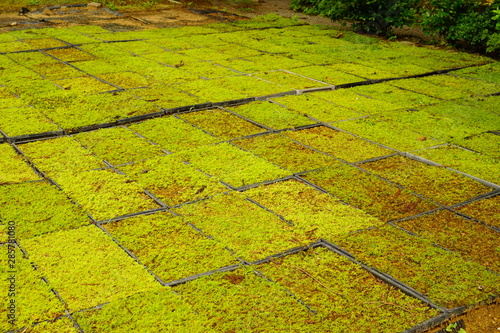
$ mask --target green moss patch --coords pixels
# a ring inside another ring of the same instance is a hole
[[[30,50],[34,49],[34,47],[27,43],[25,43],[21,41],[13,41],[9,42],[4,42],[0,43],[0,52],[4,53],[22,51]]]
[[[236,107],[230,108],[230,110],[252,120],[276,130],[301,126],[314,123],[314,121],[310,120],[304,115],[290,108],[285,108],[275,103],[267,102],[254,102]]]
[[[56,63],[52,64],[45,64],[42,66],[38,66],[33,69],[49,80],[55,80],[72,78],[76,78],[82,76],[82,72],[77,70],[74,68],[63,63]]]
[[[497,84],[500,84],[500,64],[497,62],[493,62],[493,63],[481,66],[465,68],[454,72],[453,73],[459,76],[468,78],[484,80],[485,81]]]
[[[227,140],[259,133],[265,131],[264,129],[253,124],[226,111],[219,109],[208,110],[188,113],[180,115],[180,117],[188,121],[197,127],[214,135],[222,139]]]
[[[401,156],[396,156],[369,163],[363,164],[362,167],[383,177],[445,205],[451,205],[462,202],[493,190],[492,189],[469,178],[441,167],[433,166],[408,158]]]
[[[122,127],[100,129],[95,131],[79,133],[73,137],[99,157],[115,165],[144,159],[165,154],[158,146],[150,144],[144,139],[137,136],[129,129]]]
[[[184,223],[181,217],[175,217],[169,213],[161,213],[157,214],[137,217],[108,224],[104,226],[122,245],[136,255],[140,261],[164,281],[168,282],[206,272],[237,263],[236,259],[231,256],[229,252],[212,239],[207,238]]]
[[[96,60],[91,60],[74,63],[72,65],[88,74],[99,76],[103,74],[116,73],[124,71],[122,67],[116,63],[111,63],[106,59],[94,59]]]
[[[388,155],[394,152],[386,149],[346,133],[335,130],[322,126],[297,131],[289,131],[284,134],[293,139],[301,142],[311,147],[347,161],[352,162],[360,161],[375,157]]]
[[[467,205],[455,208],[456,210],[469,216],[493,226],[500,227],[500,196],[497,196],[473,202]]]
[[[360,117],[362,114],[347,108],[336,105],[310,94],[305,94],[301,95],[293,95],[277,98],[273,98],[273,101],[284,105],[291,109],[301,113],[301,114],[326,122],[331,122]]]
[[[195,169],[192,165],[187,165],[177,158],[175,154],[138,162],[120,167],[120,170],[124,172],[131,178],[138,181],[139,184],[153,193],[167,204],[171,206],[208,197],[227,190],[227,188],[219,183],[216,179],[210,177]]]
[[[124,42],[118,42],[114,44],[115,46],[132,53],[137,55],[141,55],[155,53],[162,52],[166,51],[164,49],[160,47],[150,43],[146,41],[128,41]]]
[[[317,248],[307,252],[303,252],[275,260],[267,264],[259,265],[257,269],[273,280],[278,282],[311,307],[316,314],[317,331],[336,331],[340,332],[355,331],[371,331],[375,322],[379,331],[392,332],[401,332],[439,314],[437,310],[431,309],[425,304],[384,283],[348,259],[323,248]]]
[[[204,64],[211,64],[211,62],[200,61],[199,59],[192,57],[188,55],[175,52],[167,52],[163,51],[161,52],[144,55],[145,58],[167,65],[172,66],[179,68],[186,69],[185,65],[190,65],[194,63],[199,63],[200,66]]]
[[[97,309],[84,311],[72,314],[83,330],[95,332],[108,332],[112,331],[116,332],[135,331],[187,331],[197,333],[207,332],[208,328],[204,326],[205,320],[205,316],[195,313],[193,309],[169,288],[157,288],[150,291],[138,293],[123,299],[115,300]]]
[[[281,71],[270,71],[272,72],[260,73],[255,74],[255,76],[268,81],[278,84],[282,86],[286,89],[305,89],[318,87],[327,86],[328,84],[306,78],[289,72]]]
[[[114,43],[95,43],[95,39],[93,44],[86,44],[79,46],[79,50],[80,49],[90,54],[94,55],[94,58],[107,59],[108,61],[113,58],[118,57],[130,56],[130,53],[125,50],[119,48],[114,45]],[[79,67],[88,62],[89,61],[80,61],[72,65]],[[94,60],[90,60],[91,63]]]
[[[247,98],[250,96],[232,89],[226,88],[219,86],[213,84],[218,82],[214,80],[198,80],[192,82],[184,83],[177,86],[177,88],[205,100],[212,102],[220,102],[233,100]]]
[[[10,185],[0,187],[0,218],[5,225],[9,221],[14,221],[16,224],[16,238],[19,240],[36,236],[56,231],[75,228],[89,223],[90,221],[81,208],[74,204],[59,190],[56,187],[45,182],[34,182],[30,183]],[[0,242],[6,242],[8,237],[6,232],[1,234],[0,238]]]
[[[41,113],[37,109],[28,107],[22,108],[7,108],[2,110],[2,117],[0,117],[0,129],[8,136],[12,137],[22,135],[32,134],[59,130],[58,126],[52,123]]]
[[[416,196],[412,195],[409,191],[401,189],[394,185],[384,181],[373,175],[364,172],[354,167],[338,163],[340,164],[300,176],[320,186],[344,201],[369,213],[377,217],[383,221],[388,221],[410,216],[434,209],[436,206]]]
[[[466,259],[469,259],[497,272],[500,272],[500,247],[498,243],[498,233],[479,223],[468,220],[447,210],[443,210],[431,215],[428,215],[398,223],[398,225],[410,231],[458,253]]]
[[[88,171],[76,174],[67,172],[58,174],[54,179],[63,189],[67,194],[77,202],[93,216],[96,220],[104,220],[119,216],[151,209],[158,208],[158,206],[150,197],[146,195],[141,187],[132,180],[109,169]]]
[[[38,49],[53,48],[58,47],[67,46],[67,44],[56,39],[52,38],[31,38],[33,39],[29,39],[25,40],[25,42],[31,45],[35,48]]]
[[[101,168],[106,166],[102,161],[94,156],[90,150],[84,148],[76,141],[70,137],[61,137],[55,139],[31,142],[26,144],[19,145],[19,147],[28,158],[42,171],[46,173],[50,176],[66,171],[80,172],[86,170]]]
[[[407,151],[422,148],[434,146],[444,142],[435,139],[427,137],[417,132],[403,127],[402,124],[386,121],[376,118],[367,118],[336,123],[335,126],[364,138],[383,144],[386,146],[403,151]]]
[[[340,71],[340,70],[333,69],[327,66],[322,66],[314,65],[312,66],[302,67],[294,69],[293,68],[293,72],[302,75],[324,82],[334,85],[338,85],[363,81],[360,77]]]
[[[233,24],[240,27],[244,27],[246,29],[253,29],[276,28],[280,28],[292,26],[302,25],[302,23],[296,19],[285,18],[279,15],[272,13],[267,14],[256,17],[251,20],[246,21],[246,20],[237,21],[231,24]]]
[[[23,246],[28,252],[30,261],[36,263],[40,273],[44,275],[72,311],[88,308],[146,290],[155,288],[158,284],[153,277],[114,242],[111,238],[94,225],[72,230],[59,232],[30,239],[23,242]]]
[[[61,86],[64,90],[70,90],[78,94],[89,94],[109,91],[116,90],[117,88],[94,78],[86,76],[82,76],[84,77],[79,77],[67,79],[63,79],[54,81],[57,85]]]
[[[219,195],[207,200],[183,206],[174,211],[183,217],[185,222],[190,222],[203,231],[206,235],[211,236],[222,245],[234,251],[235,255],[249,261],[255,261],[304,244],[300,235],[294,228],[271,213],[245,199],[243,195],[236,193]]]
[[[205,101],[174,88],[174,87],[167,85],[156,85],[141,89],[136,89],[130,92],[139,97],[144,101],[149,102],[167,109],[190,105],[200,104],[207,101]]]
[[[341,71],[364,79],[369,79],[373,80],[391,78],[399,76],[391,71],[380,70],[371,66],[367,66],[362,64],[356,63],[348,63],[342,62],[341,64],[335,63],[328,66],[335,70]],[[353,55],[358,53],[358,49],[353,51],[354,54],[340,54],[339,56],[343,56],[343,60],[347,61],[351,60]]]
[[[203,132],[203,131],[193,126],[178,118],[172,116],[153,119],[129,126],[129,128],[135,131],[169,151],[174,152],[218,142],[220,140]]]
[[[33,270],[32,261],[25,257],[19,248],[12,243],[0,245],[0,249],[4,254],[0,259],[0,273],[3,277],[0,280],[0,287],[5,292],[1,294],[0,301],[5,305],[0,308],[0,314],[3,319],[0,323],[0,329],[5,332],[30,326],[34,323],[45,320],[51,320],[60,315],[64,314],[65,308],[64,304],[58,300],[56,296],[51,290],[52,286],[46,283],[42,279],[42,273],[38,270]],[[5,225],[0,226],[2,234],[7,234],[7,221],[4,221]],[[13,314],[15,315],[15,325],[8,322],[12,319],[7,316]],[[14,314],[8,307],[14,301]],[[15,255],[15,260],[9,259],[8,255]]]
[[[497,142],[499,139],[499,135],[491,133],[483,133],[476,135],[466,137],[460,140],[454,140],[454,142],[461,146],[475,151],[492,157],[496,157],[500,156],[500,146]]]
[[[244,75],[242,76],[232,76],[224,78],[219,79],[212,81],[214,85],[216,84],[227,89],[232,89],[252,97],[264,96],[282,92],[284,88],[276,84],[265,81],[252,76]]]
[[[260,136],[236,141],[233,143],[271,162],[295,173],[315,169],[329,165],[335,164],[335,159],[308,148],[300,144],[296,143],[280,134],[272,134],[270,135]]]
[[[228,76],[232,75],[236,75],[237,73],[231,70],[215,64],[207,61],[201,61],[185,63],[181,60],[182,61],[172,65],[179,66],[181,69],[205,78],[215,78]]]
[[[94,56],[90,54],[80,50],[76,48],[71,47],[71,48],[56,49],[44,51],[48,54],[62,61],[70,62],[73,61],[80,61],[91,60],[95,58]]]
[[[452,146],[441,146],[436,148],[431,148],[417,151],[416,154],[448,167],[497,184],[500,182],[500,163],[497,159],[475,152]]]
[[[224,181],[235,187],[237,187],[283,177],[291,173],[263,159],[242,150],[233,145],[226,143],[202,147],[180,153],[179,156],[203,171]]]
[[[99,75],[99,78],[105,80],[105,81],[125,89],[144,87],[150,86],[152,84],[152,80],[145,77],[139,74],[130,72],[122,72],[120,73],[113,73],[103,74]]]
[[[331,196],[298,181],[290,180],[259,187],[245,191],[245,195],[267,208],[283,217],[300,229],[311,242],[319,238],[329,239],[334,235],[340,235],[381,224],[382,222],[363,212],[350,206],[343,204]]]
[[[14,148],[9,145],[4,143],[5,144],[0,144],[0,156],[3,156],[0,160],[0,184],[5,184],[21,182],[40,179],[40,178],[28,164],[26,160],[15,151]]]
[[[375,114],[401,109],[401,105],[396,104],[385,101],[367,97],[357,93],[354,90],[340,89],[339,90],[320,92],[316,93],[316,96],[322,98],[335,104],[347,108],[366,114]]]
[[[31,69],[39,70],[40,65],[48,66],[50,64],[56,64],[61,63],[55,59],[40,52],[36,51],[37,52],[29,52],[17,53],[9,54],[8,57],[18,63]]]
[[[477,303],[498,292],[500,277],[486,270],[483,266],[463,259],[457,254],[433,246],[431,242],[408,234],[394,227],[388,226],[353,234],[337,240],[337,244],[351,253],[359,260],[392,276],[427,296],[434,302],[448,308]]]

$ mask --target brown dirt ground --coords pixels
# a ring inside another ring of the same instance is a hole
[[[247,4],[235,5],[228,4],[237,1],[217,0],[194,0],[177,4],[159,6],[155,9],[117,12],[104,8],[89,10],[85,7],[71,7],[54,9],[50,12],[43,12],[43,8],[31,7],[31,12],[24,16],[14,12],[0,14],[0,32],[20,29],[69,26],[87,24],[102,26],[112,31],[124,31],[170,27],[188,25],[196,25],[246,19],[272,12],[285,17],[295,17],[311,24],[318,24],[341,27],[340,23],[334,22],[324,17],[307,15],[290,10],[290,0],[258,0],[240,1]],[[461,315],[451,319],[442,325],[426,332],[433,333],[443,329],[448,324],[463,319],[467,333],[500,333],[500,304],[498,300],[490,304],[472,308]],[[419,30],[406,28],[395,30],[398,40],[403,40],[407,43],[419,45],[431,39]]]

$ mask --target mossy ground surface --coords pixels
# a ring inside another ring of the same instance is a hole
[[[0,331],[37,332],[348,332],[401,332],[441,313],[370,274],[360,263],[389,274],[441,306],[450,308],[481,303],[500,292],[499,265],[499,132],[500,128],[498,62],[488,58],[390,42],[269,14],[253,20],[199,26],[116,32],[93,25],[28,30],[4,28],[0,36],[0,202],[1,287],[3,304],[16,300],[17,322],[0,321]],[[327,241],[353,254],[355,262],[325,246]],[[16,294],[8,296],[10,273],[16,275]],[[10,310],[3,306],[0,313],[4,319]],[[446,74],[425,74],[459,68]]]

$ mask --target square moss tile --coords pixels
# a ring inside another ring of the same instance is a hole
[[[216,61],[215,63],[242,73],[248,73],[246,74],[254,73],[258,72],[262,70],[262,64],[254,61],[253,60],[254,57],[248,57],[246,58],[241,58],[221,59]]]
[[[55,182],[59,185],[68,196],[74,200],[90,213],[92,217],[99,221],[113,218],[124,215],[153,209],[159,207],[157,203],[145,193],[142,187],[126,176],[117,173],[109,169],[103,170],[95,170],[78,173],[74,173],[66,172],[57,174],[54,178]]]
[[[214,178],[206,175],[190,165],[185,164],[173,154],[138,162],[120,167],[119,169],[125,173],[132,179],[136,180],[143,188],[147,189],[167,204],[172,206],[209,197],[228,190]]]
[[[412,63],[411,58],[407,59],[406,60],[405,56],[398,53],[393,57],[390,54],[386,56],[382,52],[376,59],[372,59],[368,56],[365,56],[361,59],[356,59],[356,62],[359,64],[374,68],[378,71],[389,73],[393,73],[395,77],[406,77],[423,74],[427,73],[432,72],[432,69],[416,64]],[[388,56],[390,58],[396,58],[394,59],[388,60]]]
[[[129,250],[146,266],[165,282],[169,282],[210,271],[238,263],[236,259],[232,257],[228,251],[212,239],[208,239],[190,226],[185,224],[181,217],[175,217],[169,213],[160,213],[151,215],[140,216],[104,225],[105,229],[110,232],[112,236],[118,240],[120,244]]]
[[[224,140],[228,140],[263,132],[266,130],[249,122],[239,117],[221,109],[212,109],[210,110],[206,110],[181,114],[179,117],[189,122],[197,127],[218,137]]]
[[[181,54],[198,59],[199,60],[203,60],[207,61],[209,60],[214,61],[227,59],[232,57],[231,55],[225,54],[218,51],[210,48],[208,47],[203,47],[199,48],[195,48],[179,51],[177,51]]]
[[[258,156],[267,160],[283,168],[291,171],[295,173],[315,169],[336,163],[335,159],[329,156],[320,153],[295,142],[280,134],[272,134],[234,141],[233,143],[253,153]]]
[[[94,43],[99,42],[95,38],[87,36],[82,33],[77,32],[67,28],[55,27],[57,28],[47,28],[42,31],[48,36],[62,40],[68,43],[75,44],[79,44]]]
[[[56,317],[65,314],[65,306],[56,296],[52,291],[53,286],[42,281],[43,273],[33,268],[32,261],[25,256],[19,247],[12,243],[0,245],[0,249],[4,254],[0,259],[0,273],[3,277],[0,281],[0,288],[4,291],[1,296],[0,301],[5,305],[1,307],[0,312],[2,319],[0,323],[0,329],[4,332],[11,331],[25,327],[44,320],[52,320]],[[1,225],[2,233],[7,232],[6,225]],[[9,259],[8,255],[16,257],[13,259]]]
[[[190,82],[177,85],[176,88],[205,100],[207,100],[213,103],[220,102],[242,99],[250,97],[249,95],[230,88],[227,88],[217,85],[217,80],[200,80],[202,79]]]
[[[261,55],[261,51],[250,48],[245,46],[239,45],[232,43],[224,43],[226,44],[221,44],[210,46],[211,49],[228,55],[232,57],[246,57],[250,56]]]
[[[144,55],[145,58],[167,65],[179,68],[183,67],[189,64],[200,62],[201,63],[206,63],[196,58],[187,55],[176,52],[168,51],[163,50],[162,52],[155,53]]]
[[[479,264],[461,258],[458,254],[436,247],[430,241],[410,235],[404,231],[392,226],[384,226],[384,227],[356,233],[337,239],[335,243],[355,256],[359,260],[370,266],[390,275],[427,296],[435,303],[450,309],[459,306],[476,304],[497,293],[500,285],[500,277],[489,271]]]
[[[54,233],[26,240],[22,244],[29,256],[30,261],[36,264],[38,270],[48,281],[66,303],[71,311],[75,311],[96,306],[140,292],[156,288],[159,284],[149,273],[113,241],[111,237],[94,225],[77,229]]]
[[[312,242],[319,238],[328,239],[335,235],[340,235],[382,224],[381,221],[361,211],[343,203],[331,196],[301,182],[294,180],[280,182],[251,189],[244,192],[246,196],[283,217],[302,231],[308,239]]]
[[[96,131],[84,132],[75,135],[74,138],[98,156],[114,165],[145,159],[165,154],[159,147],[150,143],[134,134],[131,130],[123,127],[114,127],[112,128],[100,129]]]
[[[250,270],[239,269],[235,271],[211,275],[174,287],[175,291],[201,315],[208,319],[204,326],[219,332],[255,332],[259,331],[266,332],[286,331],[293,332],[318,332],[317,318],[285,290],[282,286],[257,276]]]
[[[106,167],[102,160],[94,156],[90,150],[84,148],[77,141],[70,137],[61,137],[59,138],[33,142],[17,146],[34,164],[37,168],[51,176],[66,171],[80,172],[81,171]]]
[[[25,107],[23,108],[6,108],[2,110],[2,117],[0,117],[0,130],[8,136],[10,137],[54,131],[58,131],[59,127],[50,121],[40,112],[37,109],[29,107]]]
[[[62,63],[56,63],[52,64],[45,64],[42,66],[38,66],[33,69],[40,74],[46,78],[50,80],[54,80],[74,78],[81,77],[84,73],[66,64]]]
[[[138,55],[148,54],[161,52],[165,51],[164,49],[160,47],[150,43],[146,41],[126,41],[122,42],[118,42],[114,43],[114,47],[115,46],[132,53]]]
[[[169,38],[155,38],[148,40],[148,42],[154,45],[156,45],[164,49],[174,51],[187,49],[195,47],[195,44],[191,43],[189,39],[183,38],[179,38],[171,37]]]
[[[252,76],[246,75],[242,75],[238,76],[233,76],[217,79],[212,82],[225,88],[235,90],[253,97],[264,96],[273,94],[283,92],[283,87],[273,83],[262,80]]]
[[[301,177],[323,188],[342,200],[380,219],[385,222],[411,216],[437,208],[435,205],[412,194],[408,190],[404,190],[375,176],[362,171],[355,167],[339,163],[338,165],[309,173],[302,176]]]
[[[48,50],[44,52],[62,61],[69,62],[76,61],[80,61],[91,60],[95,58],[93,55],[83,51],[77,48],[71,47],[68,48]]]
[[[78,94],[90,94],[109,91],[116,90],[117,88],[109,84],[103,82],[95,78],[87,76],[83,76],[79,77],[52,81],[62,88],[66,90],[70,90]]]
[[[204,78],[216,78],[234,75],[239,74],[234,71],[219,65],[213,63],[208,61],[195,61],[197,62],[181,63],[176,64],[173,66],[179,67],[186,71]]]
[[[18,154],[13,147],[6,143],[2,143],[0,146],[0,156],[3,156],[0,160],[0,184],[7,184],[28,181],[41,179],[29,165],[25,158]]]
[[[256,72],[270,71],[277,70],[291,70],[295,68],[311,65],[309,63],[300,60],[294,59],[285,55],[269,54],[263,53],[265,54],[245,58],[255,63],[260,66]],[[286,52],[290,51],[285,47]],[[310,82],[306,81],[301,81],[304,82]]]
[[[365,85],[349,88],[354,92],[380,100],[396,104],[406,108],[413,108],[425,105],[440,103],[440,100],[423,94],[417,93],[382,83],[382,84]]]
[[[313,148],[335,156],[349,162],[353,162],[365,160],[376,157],[392,154],[394,151],[386,149],[374,144],[349,134],[331,129],[324,126],[320,126],[297,131],[288,131],[284,133],[287,137],[300,142]]]
[[[304,115],[290,108],[284,107],[269,101],[259,101],[235,107],[229,108],[229,110],[273,129],[277,130],[296,127],[315,123],[311,120]]]
[[[444,142],[431,138],[429,138],[417,132],[403,127],[399,124],[393,122],[385,121],[380,118],[371,118],[359,119],[335,123],[335,126],[351,133],[370,140],[401,151],[408,151],[422,148],[435,146]]]
[[[396,156],[368,163],[362,164],[361,167],[365,169],[401,185],[410,190],[423,195],[426,197],[448,206],[462,202],[480,195],[489,192],[493,189],[458,173],[448,170],[444,168],[426,164],[403,156]]]
[[[96,59],[94,60],[82,61],[71,64],[85,73],[97,76],[98,77],[103,74],[117,73],[123,71],[123,68],[119,64],[115,63],[110,63],[109,60],[103,59]]]
[[[334,104],[365,114],[374,114],[383,113],[403,108],[403,106],[385,101],[372,98],[359,94],[349,89],[337,89],[339,90],[319,92],[315,93],[315,96],[326,100]]]
[[[128,92],[117,92],[84,96],[78,96],[68,91],[69,96],[59,95],[55,95],[40,106],[54,105],[50,108],[43,111],[51,120],[58,124],[63,128],[71,131],[79,127],[112,122],[122,119],[152,113],[159,112],[160,108],[152,102],[140,99]],[[68,99],[64,101],[68,97]]]
[[[324,248],[315,249],[277,259],[257,267],[264,275],[282,285],[315,311],[319,324],[318,331],[352,332],[371,331],[375,322],[379,332],[402,332],[440,314],[438,310],[432,309],[426,304],[405,294],[375,277],[358,265],[346,258]]]
[[[166,109],[176,108],[176,107],[200,104],[206,101],[200,99],[194,96],[188,94],[177,89],[172,86],[166,85],[156,85],[141,89],[134,89],[129,92],[139,97],[143,100],[147,102],[153,103],[157,105]]]
[[[344,62],[339,64],[333,64],[329,65],[330,68],[336,70],[344,72],[361,78],[373,80],[391,78],[399,76],[392,72],[388,71],[380,70],[374,67],[356,63],[346,63]],[[347,57],[343,60],[348,61],[350,57]]]
[[[195,333],[212,332],[212,329],[203,325],[207,322],[207,317],[195,313],[192,307],[173,292],[171,288],[165,287],[163,288],[156,288],[146,292],[137,293],[125,298],[115,300],[97,309],[81,311],[73,314],[73,316],[83,330],[96,333],[145,331],[152,332],[156,331],[175,332],[191,332]]]
[[[57,64],[61,62],[41,52],[36,51],[34,52],[29,52],[17,53],[9,54],[8,57],[13,60],[17,63],[32,69],[36,70],[40,69],[41,65],[47,66],[50,64]]]
[[[90,34],[109,33],[110,31],[100,26],[88,25],[81,25],[77,26],[73,26],[67,29],[69,29],[84,34]]]
[[[346,73],[336,69],[333,69],[328,66],[324,66],[312,65],[314,66],[309,66],[297,68],[293,69],[293,72],[298,74],[312,78],[317,80],[328,83],[332,85],[339,85],[344,84],[364,81],[364,79],[354,75]]]
[[[425,149],[415,152],[416,155],[429,159],[442,165],[494,183],[499,184],[500,182],[500,163],[497,159],[479,153],[453,146],[441,146],[439,147]]]
[[[93,43],[81,45],[78,48],[92,55],[96,58],[104,60],[109,60],[117,57],[121,57],[130,56],[130,53],[125,50],[115,46],[114,43],[95,43],[96,39]],[[77,62],[79,63],[74,63],[75,66],[79,66],[82,65],[82,61]]]
[[[181,119],[171,116],[166,116],[168,117],[157,118],[149,120],[136,124],[130,125],[129,128],[137,132],[146,138],[156,143],[165,149],[172,152],[176,152],[209,144],[215,143],[221,140],[210,135],[195,127]]]
[[[399,226],[435,243],[459,254],[464,258],[480,264],[496,272],[500,272],[500,246],[498,241],[499,233],[479,223],[470,220],[446,210],[442,210],[436,213],[397,223]]]
[[[42,322],[30,328],[25,328],[25,333],[49,333],[53,332],[68,333],[78,333],[79,331],[74,325],[74,323],[67,317],[63,317],[58,319]]]
[[[182,67],[178,68],[174,68],[158,64],[157,66],[146,67],[148,65],[141,66],[140,68],[136,68],[137,72],[151,79],[156,82],[166,84],[177,84],[186,82],[199,81],[199,76],[195,74],[189,72],[182,69]],[[183,87],[180,84],[179,87]]]
[[[491,83],[500,84],[500,62],[495,62],[481,66],[478,66],[466,68],[454,72],[452,73],[461,77],[483,80]]]
[[[99,78],[116,86],[127,89],[133,88],[144,87],[150,86],[152,84],[153,80],[145,77],[137,73],[129,72],[117,72],[113,73],[102,74],[98,75]]]
[[[264,73],[259,73],[253,74],[257,77],[271,82],[279,85],[283,86],[284,90],[297,89],[306,89],[320,87],[325,87],[329,84],[317,81],[301,76],[294,74],[290,72],[280,71],[271,71]]]
[[[8,42],[1,42],[0,45],[0,51],[1,53],[5,53],[23,51],[32,50],[36,49],[36,48],[29,44],[21,41],[12,41]]]
[[[54,186],[46,182],[32,182],[28,183],[0,186],[0,218],[7,229],[7,222],[11,221],[15,223],[16,233],[16,239],[20,240],[56,231],[70,229],[85,225],[91,222],[82,209],[70,201],[65,194]],[[8,242],[8,232],[0,234],[0,242]]]
[[[229,184],[234,187],[238,187],[284,177],[290,175],[290,172],[275,165],[251,153],[242,150],[235,146],[228,143],[223,143],[219,144],[201,147],[183,152],[178,154],[181,158],[210,175],[214,176]]]
[[[461,207],[456,207],[455,210],[459,212],[467,215],[475,219],[486,223],[493,226],[500,228],[500,196],[498,195],[493,197],[476,201]]]
[[[181,215],[185,221],[193,224],[207,235],[212,237],[222,245],[233,251],[236,257],[252,262],[305,244],[305,239],[300,232],[272,213],[247,200],[244,195],[234,192],[233,193],[220,195],[175,209],[175,213]]]
[[[500,156],[500,145],[499,140],[500,138],[498,134],[490,133],[484,133],[467,137],[460,140],[454,140],[455,143],[461,146],[483,154],[487,155],[491,157],[496,157]]]
[[[68,46],[68,44],[54,38],[31,38],[33,39],[28,39],[24,41],[37,49],[55,48],[57,47]]]

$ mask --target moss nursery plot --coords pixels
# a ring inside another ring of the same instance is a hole
[[[169,213],[158,213],[156,214],[136,217],[116,222],[109,223],[103,226],[110,234],[118,240],[120,244],[129,250],[145,265],[165,282],[169,282],[238,263],[236,258],[232,257],[229,252],[213,239],[209,239],[185,223],[181,217],[175,217]]]
[[[14,148],[8,144],[4,143],[0,145],[0,154],[2,157],[0,160],[0,183],[5,184],[36,180],[40,179],[40,178],[31,167],[30,167],[25,158],[18,154]]]
[[[475,219],[486,223],[493,226],[500,228],[500,196],[497,195],[493,197],[481,200],[475,201],[469,204],[455,208],[455,210],[465,214]]]

